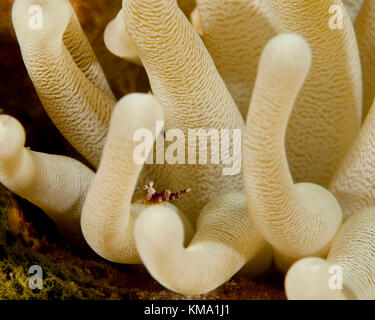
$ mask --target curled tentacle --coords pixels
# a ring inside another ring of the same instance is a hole
[[[311,67],[305,82],[296,100],[288,125],[286,136],[286,150],[291,172],[295,182],[311,182],[327,187],[337,167],[349,149],[360,129],[362,109],[362,88],[361,67],[355,35],[352,24],[343,5],[341,0],[267,0],[277,32],[291,32],[296,33],[304,37],[310,46],[312,53]],[[336,19],[335,14],[341,15]]]
[[[0,115],[0,182],[16,194],[26,199],[42,209],[55,223],[66,239],[78,248],[87,248],[80,226],[81,211],[91,182],[94,176],[93,172],[83,164],[73,159],[63,156],[51,155],[32,151],[24,147],[25,141],[25,133],[21,124],[15,119],[6,115]]]
[[[244,179],[246,192],[249,203],[249,210],[259,230],[264,237],[275,249],[278,253],[278,257],[285,261],[279,261],[279,267],[283,268],[294,260],[304,256],[327,253],[331,241],[342,221],[342,214],[339,204],[332,194],[321,186],[310,183],[302,183],[294,184],[288,165],[285,149],[285,134],[289,118],[297,95],[308,73],[311,60],[311,53],[308,45],[302,37],[294,34],[281,34],[270,41],[265,48],[261,58],[254,91],[248,116],[243,149],[244,167]]]
[[[93,250],[101,256],[111,261],[121,263],[140,263],[133,239],[133,225],[136,217],[146,206],[142,203],[130,204],[136,186],[137,180],[143,165],[134,160],[134,150],[139,144],[134,137],[137,130],[148,130],[159,135],[155,128],[155,121],[163,119],[163,112],[161,106],[151,94],[130,94],[118,102],[112,116],[110,128],[100,165],[88,194],[82,213],[81,226],[86,240]],[[153,145],[152,142],[145,146],[145,157],[149,153]],[[177,208],[169,204],[170,211],[178,212]],[[187,222],[187,228],[191,228]]]
[[[99,163],[109,124],[111,114],[115,101],[104,74],[80,26],[73,10],[68,0],[15,0],[12,11],[12,20],[21,49],[22,56],[31,79],[42,103],[48,114],[58,129],[65,137],[95,168]],[[38,6],[41,10],[42,28],[30,27],[29,22],[31,17],[29,11],[31,6]]]
[[[268,268],[272,259],[272,255],[268,245],[255,228],[248,212],[245,195],[235,193],[231,193],[214,198],[204,207],[197,222],[196,233],[188,246],[184,246],[184,233],[183,224],[175,212],[162,206],[150,208],[141,213],[136,222],[134,232],[137,248],[141,258],[151,275],[163,285],[171,290],[184,294],[201,294],[211,291],[228,280],[247,263],[256,257],[257,261],[256,271],[261,272]]]
[[[326,260],[315,258],[306,258],[299,261],[289,269],[286,279],[286,291],[289,299],[357,299],[362,300],[367,299],[371,300],[375,299],[375,208],[371,207],[355,214],[350,217],[340,229],[334,240],[332,247]]]

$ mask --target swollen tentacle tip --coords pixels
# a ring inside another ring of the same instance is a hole
[[[12,117],[8,115],[0,115],[0,160],[9,160],[24,146],[26,137],[25,136],[25,132],[23,127],[19,121]]]
[[[150,244],[152,244],[152,247],[162,249],[167,243],[169,247],[174,245],[181,247],[184,241],[184,224],[186,225],[187,221],[183,221],[178,214],[178,209],[173,209],[175,208],[168,203],[168,207],[160,206],[153,206],[143,211],[137,218],[134,228],[134,235],[138,251],[141,256],[149,250]],[[188,225],[188,230],[192,229],[192,227]]]
[[[272,66],[272,62],[279,64],[281,66],[285,64],[289,72],[300,75],[305,78],[311,66],[312,55],[311,50],[306,40],[300,35],[292,33],[283,33],[271,39],[267,44],[262,55],[262,61],[265,60],[270,64],[270,69],[274,70]]]
[[[65,31],[70,19],[72,13],[70,4],[68,0],[15,0],[12,10],[12,18],[16,33],[17,33],[17,38],[24,36],[24,40],[29,40],[28,37],[30,37],[30,41],[43,41],[44,45],[48,45],[47,39],[50,41],[58,39],[60,41],[62,36]]]
[[[141,116],[151,114],[153,115],[152,120],[153,124],[156,121],[163,121],[164,119],[163,107],[158,101],[152,94],[136,93],[132,93],[125,96],[117,103],[112,115],[111,120],[112,122],[116,121],[124,121],[129,117]]]
[[[305,258],[298,261],[290,268],[286,276],[285,283],[285,288],[288,299],[293,300],[346,300],[348,299],[343,288],[339,284],[336,278],[334,266],[325,260],[324,259],[312,257],[313,258]]]
[[[142,65],[141,59],[139,58],[137,50],[133,42],[130,38],[128,34],[126,26],[124,22],[124,16],[122,8],[118,14],[113,20],[109,22],[105,29],[104,34],[104,41],[107,48],[111,53],[123,59],[130,61],[139,65]]]

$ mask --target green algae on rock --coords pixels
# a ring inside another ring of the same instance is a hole
[[[29,248],[24,245],[19,237],[11,231],[8,222],[8,217],[11,211],[20,210],[9,192],[2,187],[0,189],[0,299],[103,299],[108,298],[113,299],[126,298],[126,294],[110,285],[106,285],[105,282],[110,283],[112,279],[105,265],[91,261],[85,261],[79,262],[77,257],[70,256],[70,252],[60,249],[54,250],[46,254]],[[30,275],[28,271],[31,265],[38,265],[43,267],[43,290],[31,290],[29,286]],[[95,274],[105,274],[110,279],[106,280],[98,279],[92,275]]]

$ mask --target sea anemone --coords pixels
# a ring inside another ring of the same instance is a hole
[[[93,168],[70,158],[36,153],[24,147],[25,137],[21,124],[9,116],[0,117],[0,181],[11,190],[42,208],[56,223],[67,239],[82,249],[88,245],[105,259],[120,263],[144,263],[152,276],[169,289],[186,294],[199,294],[215,289],[244,267],[249,274],[259,274],[268,269],[273,258],[280,270],[285,271],[294,263],[287,279],[287,293],[290,298],[303,298],[299,276],[317,260],[298,260],[312,256],[319,257],[319,282],[308,282],[306,286],[313,286],[311,298],[374,298],[375,253],[370,244],[374,243],[374,180],[371,176],[375,169],[372,159],[372,107],[362,128],[362,88],[361,59],[371,67],[371,51],[364,45],[372,33],[371,16],[360,12],[356,29],[361,51],[360,56],[352,21],[341,0],[240,0],[236,1],[198,0],[189,22],[175,0],[123,0],[122,8],[105,30],[105,43],[113,54],[144,66],[150,82],[152,94],[130,94],[117,102],[68,0],[15,0],[12,17],[24,61],[42,104],[58,129]],[[173,204],[155,204],[137,199],[136,194],[145,179],[154,180],[160,189],[191,190]],[[207,130],[205,145],[211,152],[211,161],[219,153],[223,162],[196,161],[197,146],[181,145],[180,136],[189,136],[192,129]],[[343,269],[345,292],[329,295],[323,283],[332,262]],[[138,129],[147,129],[155,133],[145,148],[141,162],[136,163],[133,156],[138,144],[134,138]],[[164,150],[188,155],[189,163],[175,159],[174,163],[164,164]],[[41,27],[30,27],[30,7],[41,9],[43,20]],[[366,96],[373,96],[372,74],[367,73],[365,91]],[[244,169],[234,167],[241,153]],[[233,131],[226,139],[214,132]],[[357,251],[348,264],[347,257],[355,246]],[[362,10],[374,11],[368,0]],[[244,137],[242,152],[239,148],[242,132]]]

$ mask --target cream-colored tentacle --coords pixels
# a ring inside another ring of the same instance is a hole
[[[86,240],[93,250],[101,256],[111,261],[121,263],[140,263],[133,239],[133,226],[136,216],[144,209],[148,207],[141,202],[130,203],[145,159],[137,157],[136,148],[141,146],[144,151],[143,155],[147,155],[152,148],[154,139],[159,135],[160,131],[156,131],[156,121],[162,121],[164,117],[161,105],[151,94],[131,94],[119,101],[113,113],[107,140],[99,167],[87,196],[82,215],[81,226]],[[151,141],[144,141],[144,149],[136,136],[146,131],[152,134]],[[175,207],[171,206],[172,210],[179,212]]]
[[[104,75],[77,21],[72,8],[68,0],[16,0],[13,6],[12,13],[13,23],[26,67],[44,107],[58,129],[77,150],[94,166],[98,166],[110,120],[110,115],[115,102]]]
[[[278,32],[289,32],[298,33],[306,39],[312,51],[312,64],[307,78],[298,96],[289,121],[286,138],[287,154],[292,175],[296,182],[308,181],[327,187],[334,172],[359,132],[361,120],[362,100],[362,90],[361,69],[356,40],[352,24],[343,5],[341,0],[306,0],[302,1],[288,0],[267,0],[268,5],[272,10],[273,20]]]
[[[285,133],[288,121],[297,95],[308,73],[311,60],[311,52],[305,40],[300,36],[293,34],[281,34],[270,41],[265,48],[260,60],[259,69],[247,121],[243,149],[244,171],[244,179],[249,209],[259,230],[264,237],[281,255],[292,257],[288,263],[300,257],[311,255],[327,253],[328,246],[342,221],[342,214],[339,204],[332,194],[321,186],[310,183],[294,183],[289,169],[285,151]]]
[[[372,105],[375,94],[375,60],[373,54],[375,47],[375,41],[374,37],[375,33],[375,5],[374,1],[368,0],[364,2],[364,3],[355,23],[355,29],[362,66],[363,86],[363,111],[362,118],[365,119]]]
[[[245,195],[237,193],[231,193],[214,198],[204,207],[197,222],[196,233],[188,246],[183,246],[184,234],[183,225],[175,212],[162,206],[155,208],[150,208],[141,213],[136,222],[134,232],[137,248],[142,260],[153,277],[163,285],[171,290],[184,294],[194,295],[209,292],[228,280],[248,262],[253,258],[262,255],[262,259],[258,259],[256,269],[264,271],[269,266],[272,259],[272,253],[268,245],[255,228],[248,212]]]
[[[63,156],[51,155],[32,151],[24,147],[25,141],[25,133],[23,127],[16,119],[6,115],[0,115],[0,182],[16,194],[26,199],[42,209],[56,224],[66,239],[78,248],[87,248],[80,226],[80,220],[81,212],[87,192],[94,175],[92,171],[76,160]]]
[[[165,160],[163,166],[147,166],[146,171],[159,187],[163,189],[180,190],[189,187],[193,190],[175,204],[190,216],[189,218],[194,224],[203,205],[219,193],[243,190],[240,170],[226,175],[222,170],[232,165],[225,165],[221,159],[219,164],[212,163],[208,157],[208,164],[199,164],[198,154],[200,150],[196,149],[195,165],[188,156],[188,142],[189,130],[200,129],[207,131],[213,128],[220,138],[214,137],[213,144],[208,136],[208,154],[210,154],[210,148],[221,141],[221,129],[228,129],[233,134],[232,128],[242,130],[244,125],[242,118],[201,39],[178,6],[175,0],[124,0],[123,5],[124,20],[130,36],[136,47],[148,74],[153,92],[162,105],[165,112],[165,131],[167,135],[170,130],[181,130],[184,136],[185,152],[184,163],[171,165]],[[166,151],[172,143],[167,142],[165,147]],[[236,160],[240,161],[238,154]]]
[[[350,217],[340,229],[333,242],[332,247],[326,260],[315,258],[306,258],[299,261],[288,271],[285,284],[287,295],[289,299],[343,299],[375,300],[375,207],[371,207],[355,214]]]
[[[197,9],[200,17],[202,32],[202,37],[205,44],[212,57],[219,72],[227,86],[239,109],[244,119],[246,119],[260,56],[265,44],[276,34],[272,24],[272,20],[269,18],[267,9],[262,0],[197,0]]]
[[[343,211],[344,219],[369,207],[375,206],[375,133],[374,129],[375,125],[375,103],[366,118],[359,135],[348,153],[343,160],[332,180],[329,188],[339,202]]]
[[[104,39],[106,47],[115,55],[121,58],[137,64],[142,66],[142,62],[138,56],[138,52],[132,40],[130,39],[126,25],[124,21],[124,17],[122,9],[121,9],[118,14],[107,26],[104,33]]]

